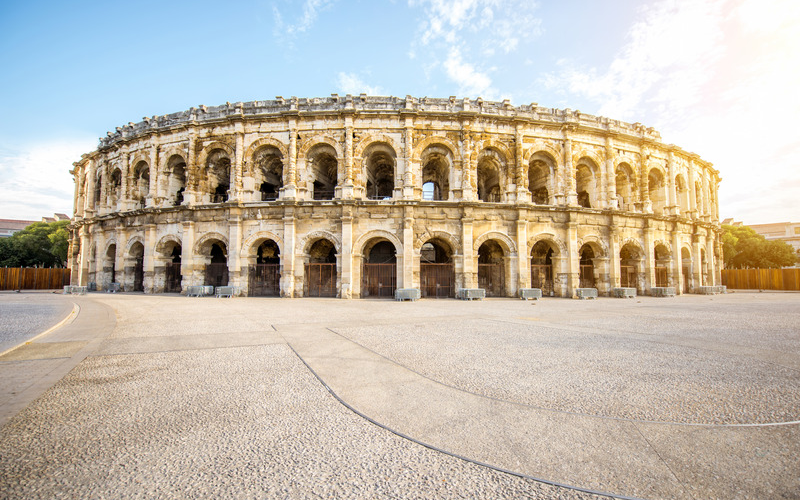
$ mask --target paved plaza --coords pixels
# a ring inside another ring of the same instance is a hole
[[[581,300],[545,299],[535,302],[499,298],[467,303],[450,299],[409,302],[328,299],[188,298],[175,295],[103,294],[68,296],[40,293],[0,294],[0,324],[29,326],[24,315],[39,315],[37,327],[54,329],[0,356],[0,498],[523,498],[596,499],[613,497],[655,499],[800,498],[800,293],[736,293],[719,296]]]

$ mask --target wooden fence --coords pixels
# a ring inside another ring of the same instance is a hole
[[[70,269],[54,268],[0,268],[0,290],[31,290],[60,289],[65,285],[70,285]]]
[[[783,269],[726,269],[722,270],[722,284],[726,286],[730,289],[750,289],[773,290],[800,290],[800,268],[787,268]]]

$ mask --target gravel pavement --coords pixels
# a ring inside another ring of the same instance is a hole
[[[50,292],[28,292],[24,293],[6,292],[0,292],[0,353],[39,334],[61,321],[72,311],[72,303],[64,300]]]

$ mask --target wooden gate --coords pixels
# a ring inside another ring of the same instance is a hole
[[[478,287],[485,290],[487,296],[501,297],[505,296],[504,263],[478,263]]]
[[[668,275],[666,267],[655,267],[655,287],[668,287]]]
[[[307,263],[305,266],[304,296],[311,297],[336,297],[336,263]]]
[[[362,288],[361,297],[378,297],[393,298],[396,287],[396,263],[382,263],[378,264],[366,263],[363,265]]]
[[[168,262],[165,266],[165,276],[164,293],[181,293],[181,282],[182,278],[181,273],[181,262]]]
[[[144,274],[143,267],[143,260],[136,260],[134,267],[134,273],[133,292],[144,292],[143,283]]]
[[[595,288],[594,271],[594,265],[580,265],[579,284],[579,288]]]
[[[455,275],[453,263],[420,263],[420,270],[421,292],[422,297],[442,298],[447,297],[455,297]]]
[[[541,265],[531,264],[531,288],[539,288],[543,291],[543,296],[550,296],[554,290],[552,267],[551,265]]]
[[[249,267],[249,281],[248,296],[280,296],[280,264],[256,264]]]
[[[228,286],[228,268],[226,263],[211,263],[206,266],[205,280],[204,284],[207,286]]]
[[[628,288],[638,288],[638,281],[637,277],[636,266],[620,266],[620,281],[621,287]]]

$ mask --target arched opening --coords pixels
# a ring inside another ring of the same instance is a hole
[[[167,162],[167,174],[168,180],[167,191],[169,198],[169,203],[173,206],[178,206],[183,203],[186,184],[186,164],[183,158],[179,155],[172,155]]]
[[[424,153],[422,159],[422,169],[423,199],[436,201],[449,199],[449,180],[450,158],[449,151],[442,147],[438,146],[430,146]]]
[[[620,282],[622,287],[636,288],[640,293],[639,278],[639,270],[643,256],[635,245],[627,243],[620,249]]]
[[[534,288],[540,288],[545,296],[554,296],[554,264],[553,260],[554,252],[552,245],[545,241],[538,241],[533,247],[531,253],[531,286]]]
[[[455,297],[455,269],[452,256],[453,252],[447,243],[438,239],[432,239],[422,245],[420,252],[420,272],[421,294],[424,297],[440,298],[445,297]]]
[[[581,248],[579,253],[580,257],[579,266],[579,288],[595,288],[594,265],[595,252],[589,244],[584,244]]]
[[[228,286],[229,277],[227,259],[227,250],[225,244],[219,241],[215,241],[210,246],[210,250],[208,256],[208,263],[206,264],[204,285],[209,286]]]
[[[166,258],[169,259],[165,263],[165,272],[164,293],[180,293],[182,290],[182,273],[181,260],[182,248],[180,244],[171,241],[166,248]]]
[[[541,159],[535,159],[530,162],[528,173],[528,188],[531,194],[532,203],[539,205],[545,205],[550,204],[550,201],[548,188],[551,169],[550,165]]]
[[[248,292],[248,296],[280,296],[280,250],[276,242],[268,238],[260,244],[256,251],[256,260],[255,264],[251,265],[248,274],[249,285]]]
[[[272,201],[278,199],[280,190],[283,186],[283,160],[281,152],[276,147],[270,146],[259,148],[253,156],[253,167],[256,186],[258,187],[261,201]]]
[[[149,168],[148,164],[144,161],[140,161],[136,165],[133,172],[133,176],[132,197],[140,209],[146,207],[146,199],[149,194],[150,179]]]
[[[597,185],[595,173],[598,170],[594,163],[587,159],[582,159],[578,164],[576,170],[576,182],[577,202],[580,207],[591,208],[599,206],[597,194]]]
[[[207,171],[208,185],[211,203],[222,203],[227,201],[230,187],[230,175],[231,161],[226,152],[221,149],[215,149],[209,155],[206,163]]]
[[[125,271],[128,276],[132,275],[132,279],[131,288],[133,292],[143,292],[144,290],[143,284],[144,272],[143,266],[144,248],[143,244],[139,242],[135,242],[131,247],[129,253],[129,257],[126,261],[126,267]]]
[[[617,204],[619,210],[628,211],[633,211],[633,171],[629,165],[624,162],[617,167],[615,180],[616,184]]]
[[[308,155],[308,160],[311,165],[311,177],[313,192],[311,197],[315,200],[330,200],[334,198],[335,190],[338,178],[338,162],[336,158],[336,151],[332,146],[325,144],[320,144],[311,149]]]
[[[103,272],[106,278],[105,287],[108,288],[109,283],[117,283],[116,270],[116,244],[112,244],[108,247],[103,264]]]
[[[690,293],[692,286],[691,287],[692,279],[692,258],[690,250],[685,247],[681,249],[682,278],[683,284],[683,293]]]
[[[362,297],[376,297],[393,298],[396,288],[397,262],[395,245],[386,240],[372,240],[365,245],[362,281]]]
[[[305,270],[304,296],[311,297],[335,297],[337,290],[337,261],[335,245],[326,239],[319,239],[309,248]]]
[[[496,241],[488,240],[481,245],[478,250],[478,286],[486,291],[487,296],[501,297],[505,295],[505,256],[502,248]]]
[[[663,215],[666,204],[666,201],[664,185],[664,177],[660,170],[656,169],[651,169],[648,178],[648,196],[651,202],[653,213],[657,215]]]
[[[502,179],[501,179],[503,164],[502,158],[494,150],[485,150],[482,154],[478,162],[477,171],[477,192],[479,200],[485,202],[500,202],[502,199]]]
[[[655,268],[655,287],[665,287],[669,286],[669,268],[671,255],[666,246],[659,244],[654,248]]]
[[[391,199],[393,197],[395,173],[395,153],[388,145],[378,144],[371,147],[365,152],[366,158],[366,194],[368,199],[377,200]]]
[[[122,175],[120,169],[116,167],[113,171],[110,177],[109,188],[110,200],[110,207],[112,210],[116,210],[117,204],[120,198],[121,183],[122,179]]]

